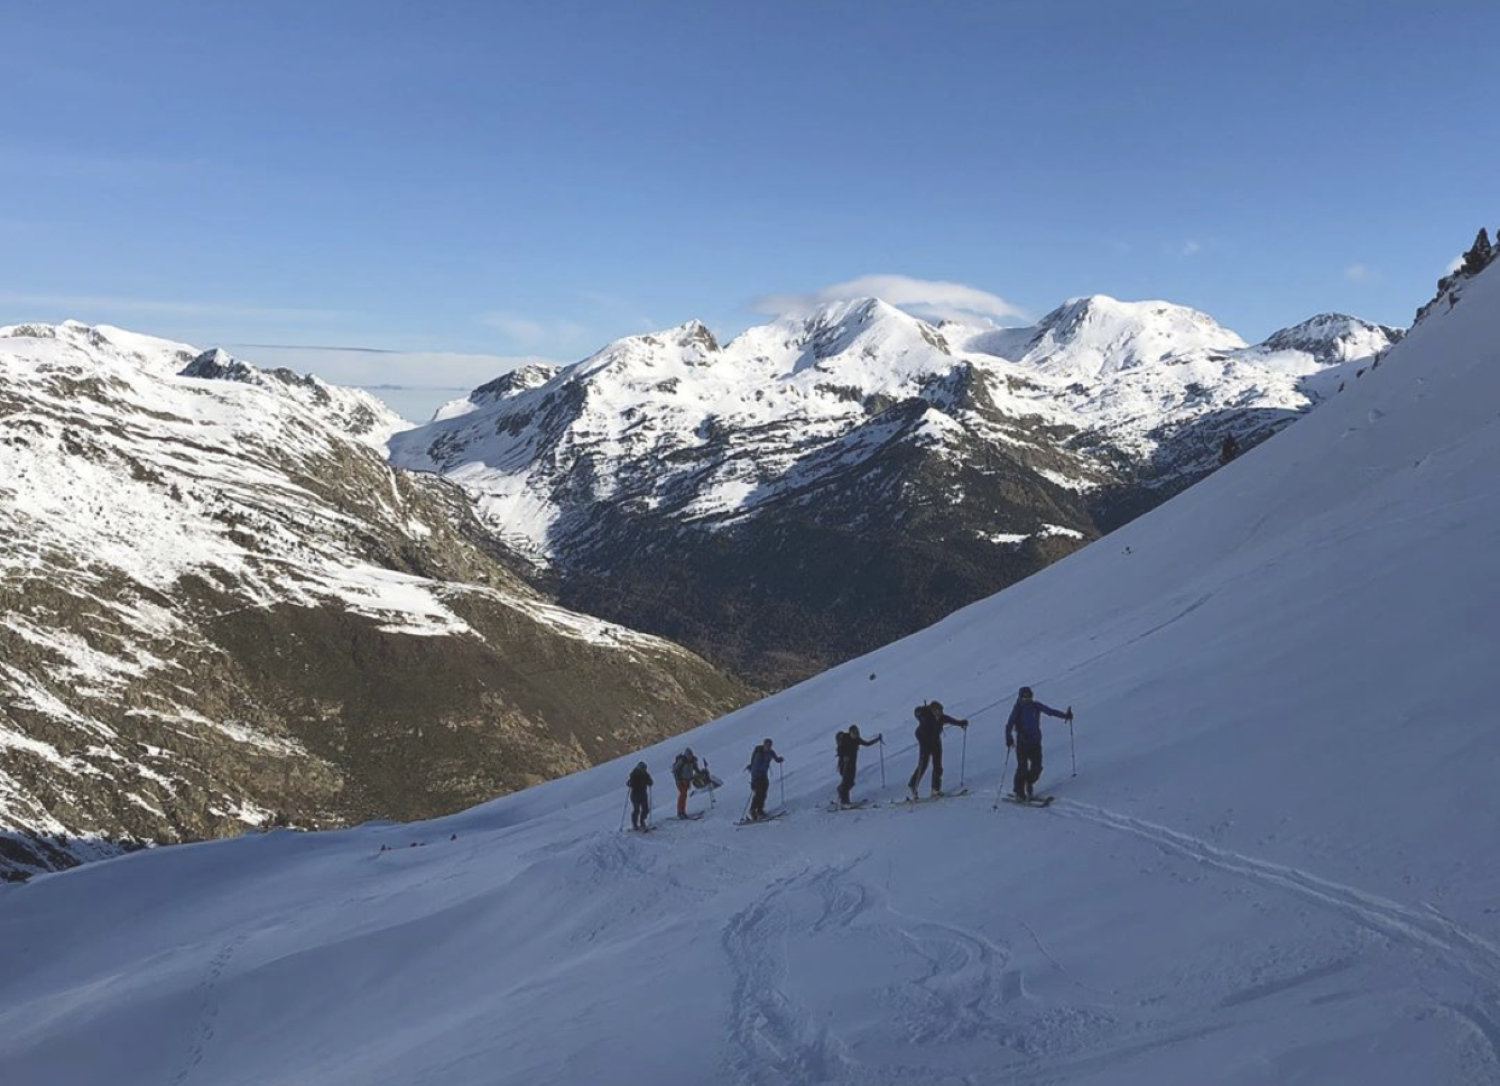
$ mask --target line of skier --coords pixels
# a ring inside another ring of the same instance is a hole
[[[1043,763],[1041,717],[1049,716],[1073,723],[1073,709],[1057,710],[1035,699],[1031,687],[1021,687],[1005,727],[1006,748],[1015,752],[1016,768],[1012,783],[1011,799],[1020,802],[1036,801],[1035,786],[1040,777]],[[949,725],[967,730],[970,721],[949,716],[940,702],[934,700],[915,708],[918,763],[908,782],[909,801],[920,800],[919,787],[925,775],[931,770],[930,798],[943,797],[943,729]],[[838,779],[838,805],[845,808],[855,805],[852,794],[861,749],[884,744],[883,733],[866,740],[855,723],[836,733],[835,748]],[[754,822],[773,817],[766,812],[772,765],[785,763],[769,737],[753,749],[744,771],[749,772],[751,794],[745,821]],[[724,783],[711,775],[706,760],[700,761],[689,747],[675,758],[671,772],[677,788],[677,818],[695,818],[687,812],[688,796],[694,787],[712,792]],[[644,760],[629,774],[628,783],[632,828],[645,831],[649,826],[653,780]]]

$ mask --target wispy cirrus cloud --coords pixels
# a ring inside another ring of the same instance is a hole
[[[1191,257],[1200,253],[1203,247],[1201,242],[1195,239],[1188,239],[1182,243],[1179,252],[1182,257]]]
[[[83,318],[92,313],[116,313],[187,317],[212,317],[261,320],[316,321],[343,320],[351,315],[345,311],[311,308],[264,306],[230,302],[150,299],[107,295],[24,293],[0,292],[0,306],[61,311]]]
[[[1355,263],[1346,267],[1344,271],[1345,278],[1351,282],[1358,283],[1374,281],[1379,275],[1370,265],[1362,263]]]
[[[508,355],[442,350],[413,350],[346,344],[230,343],[223,345],[236,355],[261,366],[283,366],[302,373],[313,373],[334,384],[360,386],[374,391],[403,416],[416,421],[425,420],[442,403],[526,364],[555,364],[553,360],[533,355]]]
[[[1029,320],[1027,311],[996,294],[962,283],[889,274],[870,274],[804,293],[764,295],[753,300],[752,307],[756,312],[773,315],[802,313],[829,303],[874,296],[923,318],[971,321],[977,318],[996,321]]]
[[[588,330],[584,325],[571,321],[534,318],[510,311],[499,310],[486,312],[479,317],[480,323],[499,331],[518,344],[529,347],[535,347],[547,344],[565,345],[579,341]]]
[[[642,330],[653,330],[662,326],[641,311],[639,307],[626,299],[606,292],[590,290],[579,290],[576,295],[602,310],[611,318],[621,318]]]

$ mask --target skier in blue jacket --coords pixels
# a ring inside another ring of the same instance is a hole
[[[1034,785],[1042,773],[1042,737],[1040,720],[1043,714],[1071,722],[1073,718],[1071,707],[1064,711],[1059,711],[1035,700],[1030,687],[1022,687],[1007,723],[1005,735],[1007,748],[1015,747],[1017,764],[1013,785],[1013,795],[1019,802],[1032,798]]]
[[[762,744],[754,749],[746,769],[751,775],[752,798],[749,813],[750,818],[756,820],[765,817],[765,804],[770,784],[770,767],[773,761],[779,764],[785,760],[774,751],[772,739],[766,738]]]

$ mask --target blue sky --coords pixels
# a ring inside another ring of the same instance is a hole
[[[0,118],[0,322],[78,317],[209,344],[368,347],[396,354],[236,348],[252,360],[302,363],[343,381],[474,385],[513,356],[581,357],[612,337],[697,317],[730,334],[779,304],[877,276],[910,304],[965,308],[1015,323],[1085,292],[1197,305],[1252,340],[1318,311],[1341,310],[1403,325],[1480,223],[1500,226],[1500,5],[1261,0],[1257,2],[848,3],[400,2],[135,3],[9,5]]]

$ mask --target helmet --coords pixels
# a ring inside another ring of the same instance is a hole
[[[642,770],[647,769],[647,763],[644,761],[640,761],[636,768]]]

